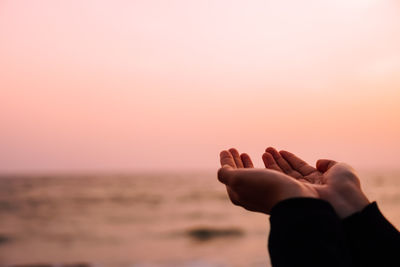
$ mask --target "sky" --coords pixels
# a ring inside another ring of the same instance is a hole
[[[358,168],[399,168],[400,160],[400,5],[398,1],[372,0],[308,1],[284,0],[276,1],[258,0],[250,1],[228,0],[206,1],[175,0],[57,1],[22,1],[0,0],[0,172],[22,172],[184,170],[212,170],[218,167],[219,150],[235,147],[253,156],[256,166],[261,167],[261,156],[265,148],[270,146],[291,151],[313,164],[320,158],[331,158],[349,163]]]

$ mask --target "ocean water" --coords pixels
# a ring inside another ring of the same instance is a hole
[[[203,267],[214,266],[270,266],[267,245],[269,226],[268,216],[250,212],[230,204],[223,187],[217,180],[215,172],[200,172],[160,173],[139,173],[128,175],[58,175],[36,176],[1,176],[0,181],[0,266],[113,266],[117,267],[183,266]],[[400,172],[370,172],[361,173],[363,189],[371,200],[377,200],[382,212],[396,227],[400,227]]]

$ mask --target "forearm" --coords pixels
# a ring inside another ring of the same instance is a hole
[[[336,214],[330,204],[321,200],[309,198],[297,198],[283,201],[277,204],[272,210],[270,219],[271,223],[271,230],[268,244],[272,265],[273,267],[308,266],[306,267],[319,266],[333,267],[340,266],[351,266],[350,258],[346,247],[340,219]]]
[[[400,266],[399,254],[400,252],[400,233],[381,213],[378,208],[376,202],[374,202],[366,207],[361,211],[343,220],[343,224],[346,236],[348,240],[348,244],[357,266],[383,266],[387,267],[394,266]]]

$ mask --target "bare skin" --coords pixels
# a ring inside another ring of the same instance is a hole
[[[317,198],[318,194],[311,184],[307,184],[292,178],[281,172],[275,170],[265,169],[255,169],[250,158],[247,154],[240,155],[236,149],[231,149],[228,151],[222,151],[220,154],[222,168],[218,172],[218,177],[220,181],[226,185],[228,194],[233,204],[241,206],[248,210],[269,214],[272,207],[279,202],[288,198],[301,197],[313,197]]]
[[[361,210],[370,203],[362,191],[360,185],[359,179],[352,168],[346,164],[324,159],[317,161],[316,168],[311,166],[290,152],[284,151],[277,152],[274,148],[269,147],[263,155],[263,159],[266,169],[255,169],[250,157],[246,153],[241,154],[234,148],[220,153],[221,167],[218,173],[219,180],[226,185],[229,197],[234,204],[241,206],[248,210],[262,212],[268,214],[274,205],[283,200],[296,197],[306,197],[319,198],[328,201],[334,208],[341,218],[347,217],[353,213]]]

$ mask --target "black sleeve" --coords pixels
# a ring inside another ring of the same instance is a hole
[[[395,266],[400,266],[400,234],[396,228],[388,222],[386,218],[380,212],[375,201],[361,211],[343,220],[343,226],[351,253],[357,266],[365,267],[372,266],[382,266],[386,267]]]
[[[294,266],[299,267],[305,266],[310,267],[316,266],[321,267],[345,267],[352,266],[351,260],[346,247],[341,221],[330,204],[322,200],[310,198],[292,198],[294,199],[284,200],[273,207],[270,218],[271,228],[268,245],[271,261],[273,267],[290,267]]]

